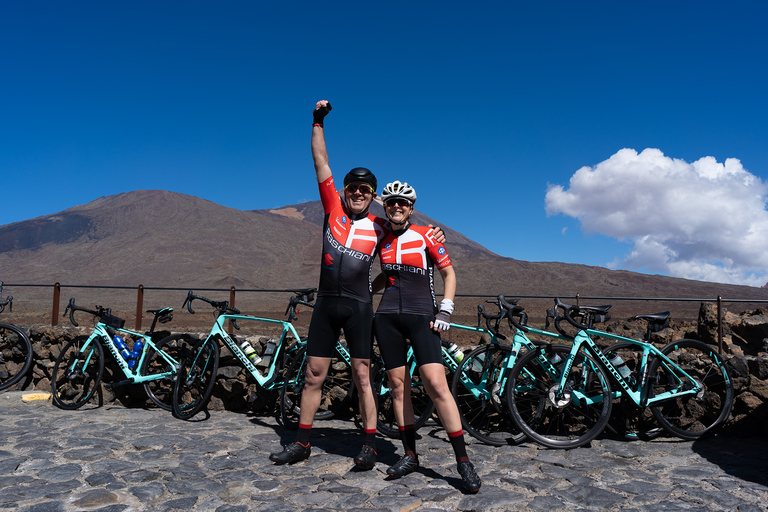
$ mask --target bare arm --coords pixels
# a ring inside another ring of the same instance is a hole
[[[322,122],[318,123],[318,116],[321,122],[323,118],[331,109],[330,103],[326,100],[322,100],[317,102],[314,113],[315,122],[312,129],[311,144],[311,149],[318,183],[322,183],[333,175],[332,174],[329,163],[324,134],[324,129]],[[321,114],[325,108],[326,110],[325,114]]]
[[[456,279],[455,272],[452,265],[439,270],[444,282],[444,298],[449,300],[454,301],[456,289]]]
[[[454,305],[453,300],[455,296],[456,284],[456,279],[454,270],[451,265],[439,270],[444,282],[444,298],[441,302],[440,306],[440,310],[430,324],[431,328],[436,331],[445,331],[450,329],[450,317],[454,310]]]

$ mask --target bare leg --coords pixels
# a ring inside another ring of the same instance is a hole
[[[322,387],[326,378],[330,364],[331,358],[312,356],[308,356],[305,374],[305,385],[302,393],[300,407],[300,424],[310,426],[313,424],[315,414],[319,408],[322,400]]]

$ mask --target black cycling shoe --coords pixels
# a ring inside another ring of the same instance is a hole
[[[277,464],[293,463],[307,459],[310,456],[311,450],[310,444],[305,446],[297,442],[285,446],[283,452],[274,453],[270,454],[269,459]]]
[[[354,464],[359,468],[365,470],[369,470],[375,467],[376,459],[377,454],[374,448],[364,445],[361,451],[358,455],[354,457]]]
[[[477,474],[472,463],[468,461],[458,462],[458,471],[462,478],[464,487],[468,492],[475,493],[481,488],[481,479]]]
[[[415,471],[419,466],[418,458],[408,454],[406,454],[395,464],[387,469],[386,473],[391,476],[398,478],[402,477]]]

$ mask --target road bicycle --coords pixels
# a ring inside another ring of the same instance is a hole
[[[482,304],[478,305],[478,329],[483,318],[488,329],[481,330],[490,334],[490,338],[465,356],[453,378],[452,391],[461,415],[463,427],[470,435],[487,444],[497,446],[520,443],[526,436],[517,426],[506,403],[507,383],[510,372],[523,352],[527,352],[532,360],[546,372],[555,372],[554,365],[568,353],[569,347],[563,344],[529,339],[525,333],[532,332],[551,337],[558,341],[564,341],[563,337],[549,332],[536,330],[527,326],[527,315],[521,306],[517,305],[518,299],[507,301],[502,294],[495,299],[486,301],[497,306],[498,312],[494,314],[487,312]],[[508,337],[499,332],[500,322],[506,318],[513,335],[511,342],[501,343]]]
[[[569,336],[559,323],[564,319],[577,330],[569,353],[555,373],[544,371],[539,366],[531,364],[536,354],[525,354],[513,368],[507,384],[507,401],[514,420],[526,435],[542,445],[553,448],[574,448],[586,444],[601,433],[609,420],[614,396],[611,389],[612,380],[620,386],[622,399],[630,399],[640,408],[650,407],[652,414],[662,427],[670,433],[684,439],[696,439],[713,431],[726,420],[732,407],[734,391],[725,363],[713,348],[697,340],[684,339],[673,342],[660,349],[649,343],[594,329],[592,324],[604,320],[611,306],[580,306],[563,303],[559,298],[555,300],[554,316],[556,329],[564,336]],[[638,346],[640,366],[623,373],[621,364],[615,365],[597,345],[592,337],[601,337]]]
[[[64,312],[64,317],[68,316],[74,326],[80,325],[75,321],[74,314],[78,310],[90,314],[96,322],[93,331],[87,338],[79,337],[65,344],[55,361],[52,380],[52,397],[54,404],[63,409],[71,410],[80,408],[98,391],[100,396],[100,385],[105,367],[104,350],[105,346],[127,379],[109,384],[114,388],[130,384],[142,384],[149,399],[160,408],[171,411],[173,383],[180,365],[181,354],[195,343],[194,337],[184,334],[174,334],[155,341],[157,323],[165,324],[173,318],[172,308],[146,311],[154,316],[150,330],[144,333],[135,332],[124,328],[125,320],[112,315],[111,309],[98,306],[93,310],[75,305],[75,299],[71,298]],[[132,350],[127,349],[128,336],[134,340]]]
[[[0,323],[0,390],[5,390],[19,382],[30,370],[33,360],[33,351],[31,341],[24,330],[14,325],[7,323]],[[13,296],[6,296],[5,300],[0,303],[0,314],[4,311],[6,305],[12,313]],[[0,298],[2,295],[3,283],[0,281]]]
[[[217,301],[189,292],[183,304],[192,315],[196,312],[191,308],[194,300],[206,302],[215,309],[216,319],[207,337],[199,342],[184,359],[181,371],[173,393],[173,415],[181,419],[190,419],[207,405],[213,392],[219,365],[220,354],[219,343],[223,343],[263,390],[281,390],[292,370],[298,371],[298,367],[293,365],[294,360],[303,360],[305,342],[298,334],[291,322],[295,320],[299,305],[312,306],[315,289],[295,290],[286,312],[289,321],[243,315],[238,308],[231,307],[227,301]],[[238,322],[248,322],[272,324],[282,329],[280,335],[264,344],[260,355],[248,340],[239,340],[224,328],[228,320],[236,331],[240,329]],[[284,407],[281,402],[281,414],[290,418],[289,412],[282,413]]]

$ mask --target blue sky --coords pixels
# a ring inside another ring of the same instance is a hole
[[[768,282],[768,94],[768,42],[764,30],[768,6],[765,2],[659,1],[635,2],[457,2],[55,1],[29,1],[0,3],[0,171],[3,187],[0,225],[50,214],[108,195],[140,189],[163,189],[192,195],[242,210],[271,208],[318,199],[309,149],[311,110],[318,99],[329,99],[335,108],[325,123],[331,166],[338,177],[354,166],[369,166],[383,183],[397,179],[409,181],[419,193],[417,208],[501,255],[529,261],[558,261],[758,286]]]

